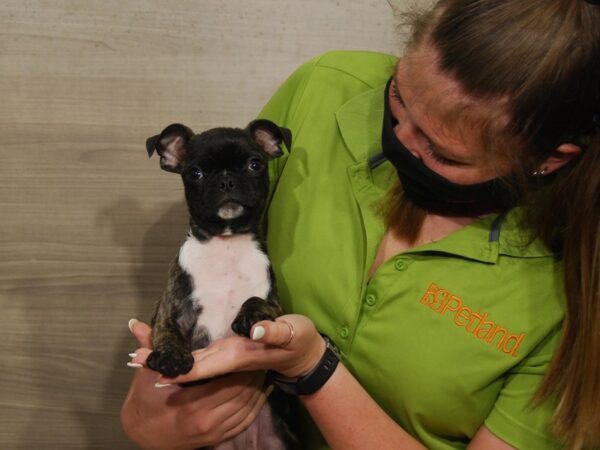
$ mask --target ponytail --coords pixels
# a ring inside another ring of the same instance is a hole
[[[568,299],[562,339],[543,384],[536,397],[537,403],[555,394],[558,401],[554,417],[555,432],[576,450],[600,442],[600,132],[597,132],[591,143],[572,164],[573,168],[565,167],[565,173],[557,173],[557,178],[544,195],[543,201],[535,202],[529,209],[532,229],[537,232],[548,245],[557,249],[563,262],[564,272],[564,287]]]

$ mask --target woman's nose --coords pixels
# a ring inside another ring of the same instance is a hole
[[[411,130],[409,125],[399,123],[394,126],[394,132],[399,141],[410,151],[412,155],[418,159],[422,159],[420,153],[415,150],[417,148],[416,144],[416,140],[414,137],[414,132]]]

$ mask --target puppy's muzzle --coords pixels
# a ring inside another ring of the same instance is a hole
[[[244,208],[241,204],[234,202],[227,202],[219,208],[217,214],[221,219],[228,220],[234,219],[240,217],[244,212]]]

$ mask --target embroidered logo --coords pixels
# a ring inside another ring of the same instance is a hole
[[[462,299],[432,283],[428,288],[426,292],[421,299],[420,303],[426,306],[439,315],[445,315],[452,318],[454,324],[459,327],[463,327],[468,333],[488,344],[494,346],[500,351],[513,357],[517,357],[517,351],[522,342],[525,337],[525,333],[517,334],[512,334],[505,328],[500,326],[490,319],[488,313],[475,312],[463,303]]]

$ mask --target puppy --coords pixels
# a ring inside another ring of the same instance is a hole
[[[272,320],[282,314],[275,287],[274,277],[266,251],[262,227],[262,219],[269,192],[268,161],[282,155],[281,144],[291,147],[291,132],[267,120],[255,120],[245,128],[216,128],[197,134],[183,124],[170,124],[160,134],[147,139],[146,145],[149,157],[156,151],[160,157],[160,165],[163,170],[180,174],[184,184],[185,196],[190,216],[190,231],[170,269],[166,290],[157,303],[151,323],[154,350],[147,359],[148,367],[169,377],[190,372],[194,362],[192,351],[206,346],[212,341],[236,334],[248,336],[252,325],[261,320]],[[267,403],[253,425],[241,435],[216,447],[220,449],[273,449],[296,448],[295,438]]]

